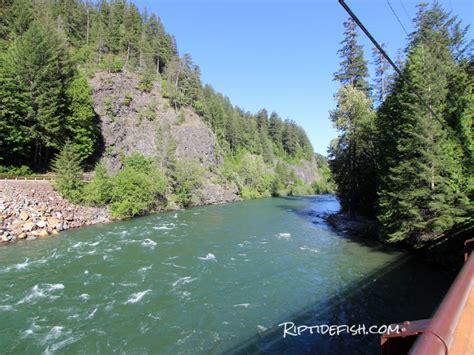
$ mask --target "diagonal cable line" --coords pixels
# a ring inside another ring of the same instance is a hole
[[[386,0],[387,3],[392,12],[401,26],[407,36],[409,35],[405,27],[401,21],[399,17],[393,8],[389,0]]]

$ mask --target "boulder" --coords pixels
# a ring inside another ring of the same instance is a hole
[[[32,233],[33,236],[42,238],[43,237],[47,237],[49,234],[47,230],[43,229],[39,230],[37,230]]]
[[[27,236],[27,234],[23,232],[24,233],[21,233],[17,236],[19,240],[20,239],[25,239]]]
[[[30,216],[29,215],[26,211],[21,211],[19,216],[22,221],[26,221],[28,220]]]
[[[49,224],[45,221],[41,220],[37,222],[36,225],[40,228],[44,228]]]
[[[35,223],[30,221],[31,222],[26,222],[23,226],[23,231],[30,232],[36,229],[36,225]]]

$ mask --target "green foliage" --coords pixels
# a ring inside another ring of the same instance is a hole
[[[175,165],[171,175],[171,184],[175,198],[174,200],[176,204],[182,207],[187,207],[199,204],[202,198],[201,195],[201,189],[203,185],[204,174],[204,170],[197,161],[187,160],[178,160]]]
[[[163,173],[157,169],[152,160],[144,157],[138,154],[134,154],[124,160],[124,168],[111,178],[110,203],[110,210],[113,218],[120,219],[124,219],[131,218],[138,215],[142,215],[154,210],[158,207],[159,199],[163,197],[166,189],[166,179]]]
[[[350,17],[344,24],[344,38],[341,43],[342,47],[338,52],[342,60],[340,64],[340,70],[334,74],[334,80],[340,81],[342,85],[347,86],[349,85],[368,94],[369,90],[369,85],[366,79],[368,76],[367,62],[364,58],[363,48],[357,41],[358,36],[356,22]]]
[[[127,92],[124,94],[123,105],[129,107],[130,107],[131,104],[133,100],[133,97],[131,93]]]
[[[53,161],[53,170],[56,175],[54,180],[53,185],[60,195],[69,200],[75,203],[81,202],[82,189],[83,185],[82,178],[83,172],[80,163],[80,157],[76,152],[72,143],[68,141],[63,147]]]
[[[179,126],[180,125],[184,123],[185,123],[186,118],[184,112],[182,111],[180,111],[178,115],[177,114],[176,122]]]
[[[98,163],[94,171],[94,175],[92,180],[84,186],[83,191],[83,203],[89,206],[105,206],[110,202],[111,198],[112,181],[107,175],[105,166],[102,162]]]
[[[425,102],[429,104],[436,117],[423,104],[405,81],[397,76],[386,93],[382,76],[385,75],[382,61],[378,58],[377,68],[376,97],[379,106],[375,115],[363,81],[366,75],[361,47],[356,44],[353,26],[346,25],[346,37],[342,51],[343,59],[341,70],[335,77],[344,84],[337,95],[338,106],[331,114],[331,118],[341,134],[332,144],[330,150],[330,164],[333,178],[337,185],[337,193],[344,209],[354,213],[376,216],[380,224],[381,237],[388,242],[398,242],[406,240],[422,243],[427,240],[447,235],[458,226],[472,224],[473,168],[472,123],[473,102],[472,89],[472,59],[463,48],[467,31],[456,18],[446,13],[436,1],[430,8],[427,4],[421,4],[414,23],[416,29],[410,37],[406,61],[401,65],[405,77],[412,83]]]
[[[148,106],[145,106],[143,110],[139,112],[138,117],[139,122],[140,122],[144,119],[148,120],[149,121],[154,121],[156,118],[156,112],[158,105],[158,103],[155,97],[151,97],[147,105]]]
[[[104,101],[104,108],[106,113],[109,118],[113,120],[115,116],[115,110],[114,105],[112,101],[111,97],[106,97]]]
[[[275,112],[270,115],[263,109],[255,115],[232,105],[228,99],[208,86],[202,87],[199,68],[188,54],[179,55],[174,37],[166,32],[159,18],[155,15],[141,14],[133,3],[122,1],[100,1],[95,3],[73,0],[52,2],[19,0],[5,2],[0,8],[0,154],[0,164],[19,166],[27,163],[35,170],[44,170],[56,155],[58,159],[67,153],[57,154],[62,147],[78,161],[90,163],[100,134],[92,103],[92,94],[86,79],[93,77],[97,70],[106,70],[112,73],[132,72],[141,74],[137,87],[141,92],[151,93],[155,80],[160,80],[165,107],[173,107],[178,113],[177,124],[184,123],[187,110],[192,109],[208,123],[218,138],[217,152],[226,156],[226,164],[219,178],[238,185],[241,193],[245,198],[268,196],[274,191],[274,161],[298,162],[302,159],[311,159],[313,150],[304,130],[291,120],[282,120]],[[199,202],[204,170],[194,163],[182,164],[173,157],[176,144],[170,136],[169,126],[166,131],[157,132],[158,168],[150,161],[139,167],[133,157],[125,160],[123,152],[116,153],[124,159],[124,170],[108,177],[103,166],[98,164],[93,180],[82,189],[82,184],[68,186],[66,182],[58,178],[58,189],[75,201],[81,200],[88,205],[109,205],[116,218],[126,218],[152,210],[165,193],[161,185],[157,186],[150,179],[156,174],[156,182],[165,181],[159,168],[184,185],[170,184],[170,205],[188,206]],[[122,97],[108,97],[104,99],[102,115],[114,120],[121,106],[131,107],[134,99],[129,92]],[[158,103],[154,96],[138,113],[138,120],[155,120]],[[291,194],[292,179],[280,179],[280,188]],[[115,75],[111,75],[106,85],[112,84]],[[105,154],[112,154],[112,148],[106,148]],[[122,187],[124,197],[120,198]]]
[[[30,25],[29,29],[18,38],[0,60],[0,72],[2,72],[2,88],[0,94],[6,103],[2,113],[0,128],[0,138],[6,142],[5,148],[10,150],[15,162],[27,162],[36,168],[48,163],[49,153],[59,149],[64,143],[65,135],[64,118],[67,114],[68,103],[67,90],[74,73],[67,51],[63,42],[56,32],[46,24],[35,21]],[[4,131],[9,128],[13,128],[13,132]]]
[[[15,176],[24,176],[33,174],[33,172],[30,167],[23,165],[21,166],[0,166],[0,175]]]
[[[375,137],[375,113],[371,108],[372,102],[363,91],[349,85],[341,87],[337,96],[338,105],[337,109],[331,112],[331,119],[341,134],[331,145],[329,152],[332,175],[338,187],[337,193],[343,209],[353,215],[357,213],[365,215],[373,215],[376,196],[375,165],[375,147],[374,143]]]
[[[112,56],[108,58],[108,59],[105,63],[105,67],[109,72],[114,73],[118,73],[123,71],[124,64],[123,60],[119,57],[115,56]]]
[[[95,113],[93,108],[92,93],[84,76],[78,73],[71,83],[67,91],[69,114],[66,118],[66,128],[68,132],[69,138],[78,157],[82,161],[92,156],[99,133],[99,129],[97,125],[94,121],[95,117]]]
[[[138,89],[143,92],[149,93],[152,91],[154,84],[154,79],[152,75],[150,74],[144,74],[142,75],[141,76],[138,85]]]

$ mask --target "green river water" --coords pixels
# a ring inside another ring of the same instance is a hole
[[[200,354],[260,353],[313,354],[365,354],[378,353],[379,336],[375,335],[345,335],[333,336],[317,334],[283,338],[282,322],[293,322],[298,325],[353,324],[379,325],[430,317],[449,286],[453,277],[405,252],[382,246],[377,243],[351,238],[333,230],[320,218],[321,214],[338,210],[339,205],[331,195],[302,198],[274,198],[223,205],[202,207],[69,231],[57,236],[0,248],[0,353],[53,353]]]

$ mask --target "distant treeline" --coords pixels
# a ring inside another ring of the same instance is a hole
[[[154,13],[140,12],[133,3],[121,0],[91,2],[93,1],[64,0],[60,1],[6,0],[0,3],[0,133],[0,165],[27,165],[36,170],[44,170],[68,140],[83,162],[93,155],[99,133],[86,76],[91,75],[97,70],[120,71],[125,69],[141,74],[141,90],[151,90],[154,81],[160,81],[163,94],[177,111],[182,107],[191,107],[208,122],[218,137],[224,155],[234,156],[243,152],[261,155],[269,162],[276,158],[288,161],[297,161],[302,158],[311,159],[313,150],[305,131],[291,120],[283,120],[275,113],[268,114],[264,109],[255,115],[233,106],[228,98],[201,84],[199,68],[188,54],[180,56],[173,36],[166,32],[159,18]]]
[[[367,81],[368,72],[362,46],[358,42],[356,24],[350,19],[344,23],[344,39],[339,53],[342,60],[334,79],[342,84],[337,96],[337,106],[330,116],[340,134],[330,145],[330,165],[343,209],[353,216],[361,215],[378,218],[382,237],[391,242],[406,240],[421,242],[449,234],[453,228],[465,228],[473,222],[472,200],[474,183],[473,166],[473,139],[472,124],[474,111],[473,84],[474,65],[471,42],[467,39],[467,30],[457,18],[446,12],[436,0],[433,5],[420,4],[414,22],[415,30],[409,37],[409,45],[396,60],[405,77],[412,83],[422,100],[416,95],[407,82],[393,72],[385,59],[378,51],[374,51],[375,77],[372,85]]]

